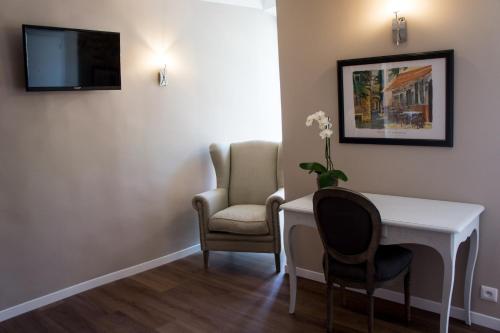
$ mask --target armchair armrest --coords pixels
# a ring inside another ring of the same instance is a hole
[[[284,203],[284,188],[279,188],[276,192],[269,196],[266,200],[266,208],[267,210],[272,209],[275,205],[279,212],[279,209],[280,205]]]
[[[228,193],[227,189],[223,188],[219,188],[214,190],[209,191],[198,194],[193,197],[192,202],[193,207],[198,213],[200,232],[200,242],[202,250],[206,250],[206,236],[209,232],[208,226],[209,218],[215,213],[228,207]]]
[[[203,210],[203,213],[206,213],[206,218],[208,218],[217,212],[224,209],[228,207],[228,194],[227,189],[223,188],[219,188],[212,190],[208,191],[198,194],[193,197],[192,204],[194,209],[200,213],[200,209]]]
[[[275,253],[279,253],[281,250],[281,243],[280,228],[279,217],[280,207],[284,202],[284,188],[279,188],[276,192],[269,196],[266,201],[266,218],[269,230],[275,239]]]

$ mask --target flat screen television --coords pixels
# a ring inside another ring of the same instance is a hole
[[[120,33],[65,28],[23,25],[23,35],[25,70],[26,91],[52,91],[85,90],[121,90],[120,51]]]

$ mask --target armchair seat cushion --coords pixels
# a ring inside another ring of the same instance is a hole
[[[234,234],[251,235],[265,235],[269,234],[269,229],[266,220],[266,205],[235,205],[229,207],[214,214],[209,220],[208,226],[210,232],[222,232]]]

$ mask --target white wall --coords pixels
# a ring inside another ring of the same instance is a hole
[[[215,181],[207,147],[213,141],[234,141],[254,138],[280,140],[280,106],[276,22],[274,17],[255,9],[227,6],[193,0],[87,0],[83,1],[35,0],[1,0],[0,20],[0,310],[74,284],[191,246],[199,242],[197,219],[191,205],[192,195],[214,186]],[[24,86],[21,28],[23,23],[121,32],[122,91],[25,93]],[[169,60],[169,87],[158,87],[158,65],[154,60],[163,47]]]

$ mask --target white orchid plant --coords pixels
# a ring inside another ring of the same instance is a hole
[[[332,124],[323,111],[317,111],[317,112],[308,116],[306,120],[306,126],[308,127],[312,126],[314,122],[317,122],[320,130],[319,136],[325,141],[325,154],[326,166],[316,162],[312,162],[300,163],[299,167],[310,172],[309,173],[315,172],[317,175],[317,179],[318,187],[321,188],[338,185],[338,180],[348,181],[348,179],[344,172],[334,168],[331,158],[331,136],[333,135]]]

